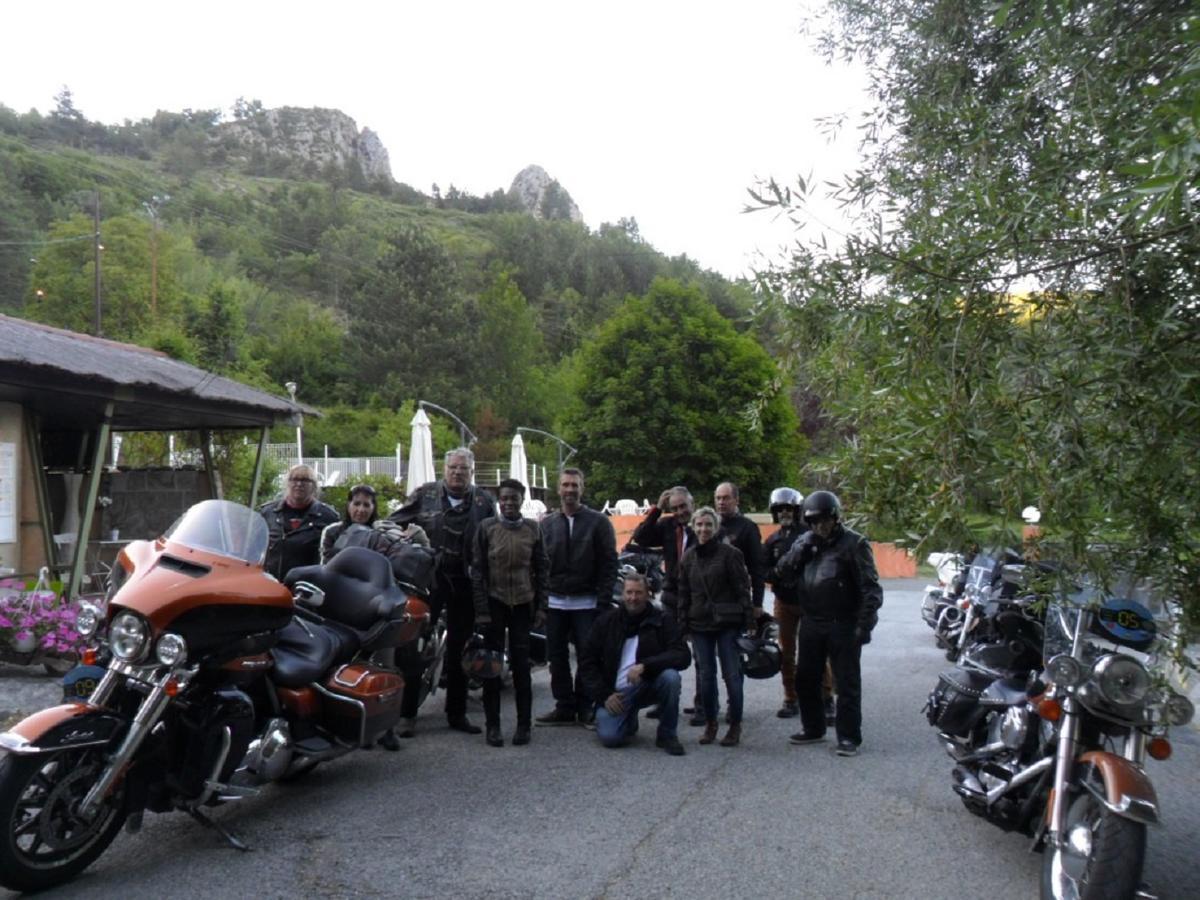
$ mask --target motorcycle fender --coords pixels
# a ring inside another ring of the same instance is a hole
[[[7,732],[0,734],[0,749],[20,755],[54,752],[66,748],[108,744],[115,739],[126,725],[126,721],[115,715],[80,702],[71,702],[52,707],[30,715]]]
[[[1126,759],[1106,751],[1090,751],[1081,755],[1079,777],[1081,785],[1093,794],[1112,812],[1125,818],[1146,824],[1159,824],[1159,809],[1155,790],[1149,779],[1143,771]]]

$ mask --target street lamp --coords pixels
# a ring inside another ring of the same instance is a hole
[[[532,427],[518,426],[516,430],[518,433],[525,432],[531,432],[539,434],[549,438],[557,442],[558,465],[557,469],[560,474],[567,460],[578,451],[573,447],[557,436],[546,431]],[[563,454],[564,448],[570,451],[564,458]]]
[[[297,464],[303,465],[302,440],[302,414],[300,413],[296,399],[296,394],[298,386],[294,381],[285,382],[285,387],[296,410],[296,432],[297,454]]]
[[[443,407],[429,401],[419,400],[418,403],[419,408],[429,407],[451,418],[454,422],[458,424],[460,431],[461,446],[469,448],[473,444],[477,442],[477,438],[464,422],[457,416]]]

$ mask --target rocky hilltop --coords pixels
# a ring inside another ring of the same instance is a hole
[[[568,192],[541,167],[537,165],[529,165],[516,174],[508,193],[517,200],[525,210],[536,218],[547,219],[564,219],[581,223],[583,219],[578,207]]]
[[[218,140],[242,148],[248,156],[256,151],[265,154],[285,156],[322,167],[332,164],[339,167],[349,167],[356,162],[368,180],[393,180],[388,153],[377,135],[368,128],[359,129],[353,119],[337,109],[282,107],[275,109],[257,109],[252,114],[218,126]]]

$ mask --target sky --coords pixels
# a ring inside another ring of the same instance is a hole
[[[433,183],[481,194],[509,186],[516,172],[538,163],[572,195],[589,227],[632,217],[644,238],[667,255],[683,254],[732,278],[779,257],[796,235],[794,226],[767,213],[742,213],[758,178],[835,180],[855,162],[852,124],[833,144],[816,124],[817,117],[847,113],[854,121],[867,107],[858,70],[826,66],[800,25],[821,0],[723,2],[652,0],[593,3],[454,0],[353,4],[211,0],[203,5],[115,0],[106,4],[62,0],[53,4],[15,3],[4,11],[9,38],[0,57],[0,103],[18,111],[53,109],[55,95],[66,85],[84,116],[107,124],[153,116],[156,110],[231,108],[236,98],[259,99],[265,106],[336,107],[378,134],[388,150],[394,178],[428,193]],[[845,229],[831,204],[817,203],[803,236]]]

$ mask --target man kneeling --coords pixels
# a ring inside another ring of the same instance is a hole
[[[672,755],[684,755],[685,751],[677,736],[680,671],[690,666],[691,655],[674,620],[650,604],[647,580],[642,574],[631,573],[624,576],[621,606],[605,613],[594,623],[580,655],[579,668],[584,691],[597,705],[595,720],[597,736],[606,747],[619,747],[638,730],[638,709],[656,704],[660,711],[656,745]]]

